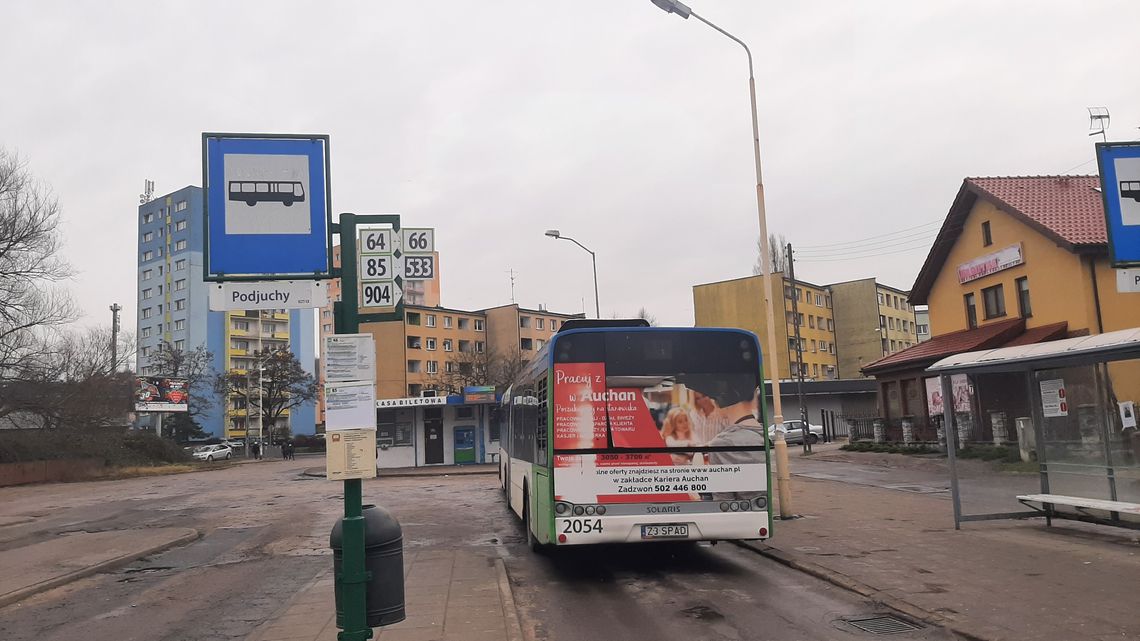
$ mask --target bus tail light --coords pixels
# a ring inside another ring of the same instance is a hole
[[[561,543],[566,543],[567,541],[567,536],[564,534],[559,534],[558,538],[558,542]]]
[[[563,515],[570,511],[570,505],[566,503],[561,502],[557,502],[554,507],[556,514]]]
[[[726,513],[729,509],[729,504],[726,502],[721,502],[719,505],[721,511]]]
[[[585,510],[583,506],[574,506],[573,509],[573,513],[575,516],[579,516],[583,515]]]
[[[596,514],[599,515],[604,515],[606,512],[606,507],[604,506],[599,505],[596,509]]]
[[[760,527],[762,528],[759,528],[758,533],[760,537],[766,537],[768,533],[768,529],[764,527]]]
[[[586,506],[584,510],[586,515],[594,515],[595,511],[595,507],[591,505],[590,506]]]
[[[767,498],[762,496],[758,497],[754,500],[755,505],[758,510],[763,510],[767,508]]]

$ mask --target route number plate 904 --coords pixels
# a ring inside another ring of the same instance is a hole
[[[661,524],[657,525],[641,525],[641,531],[642,539],[686,538],[689,536],[689,526],[686,524]]]

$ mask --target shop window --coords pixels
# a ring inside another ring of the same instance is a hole
[[[1006,311],[1004,301],[1004,296],[1003,285],[999,284],[982,290],[984,304],[985,318],[989,319],[1006,316]]]

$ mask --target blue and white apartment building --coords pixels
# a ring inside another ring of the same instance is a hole
[[[311,310],[263,310],[216,312],[208,310],[208,284],[203,279],[204,224],[203,189],[189,186],[138,206],[138,279],[137,320],[138,372],[144,375],[162,375],[168,373],[153,370],[150,360],[164,340],[178,350],[191,351],[203,344],[213,356],[213,369],[217,372],[233,370],[252,372],[252,384],[256,386],[256,371],[252,358],[258,349],[289,346],[307,372],[313,374],[315,367],[315,313]],[[212,406],[198,415],[197,420],[204,430],[217,437],[245,437],[248,423],[251,433],[257,433],[258,419],[256,410],[249,417],[241,400],[216,397]],[[293,434],[311,434],[315,432],[315,404],[306,404],[292,410],[286,420]],[[152,426],[151,417],[140,417],[140,426]]]

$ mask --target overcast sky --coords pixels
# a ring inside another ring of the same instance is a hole
[[[632,315],[643,305],[664,324],[693,324],[691,285],[750,274],[758,234],[744,50],[699,22],[664,14],[647,0],[343,2],[129,2],[61,3],[9,0],[0,5],[0,59],[6,61],[0,92],[0,145],[21,155],[63,202],[67,256],[79,272],[72,286],[90,324],[108,322],[110,302],[123,304],[125,327],[134,326],[138,195],[148,177],[161,195],[201,180],[201,131],[329,133],[334,211],[403,214],[406,225],[436,227],[445,306],[474,309],[510,302],[510,269],[515,270],[517,302],[571,313],[593,308],[589,256],[571,244],[543,237],[544,229],[557,228],[597,251],[603,316]],[[804,249],[797,276],[822,283],[872,276],[889,285],[909,289],[963,176],[1096,173],[1085,106],[1106,105],[1112,110],[1111,140],[1140,139],[1139,2],[955,1],[777,3],[739,0],[691,0],[693,8],[750,44],[755,57],[770,229]]]

